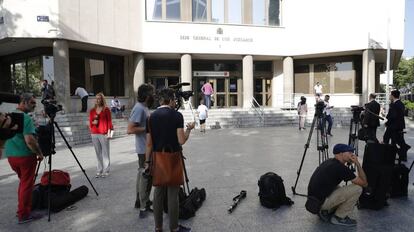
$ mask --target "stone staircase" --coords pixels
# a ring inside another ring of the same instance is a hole
[[[56,115],[56,121],[64,136],[71,146],[75,145],[91,143],[91,137],[89,129],[89,115],[86,113],[70,113],[72,114]],[[128,123],[126,118],[113,118],[114,133],[114,137],[126,136],[127,124]],[[65,142],[59,133],[56,128],[55,134],[56,144],[57,147],[61,146],[65,146]]]
[[[206,121],[206,129],[238,128],[249,128],[262,127],[285,126],[296,126],[298,122],[298,118],[296,110],[283,110],[275,108],[263,108],[264,118],[263,122],[257,112],[253,109],[246,109],[237,108],[233,109],[211,109],[208,113],[209,117]],[[58,114],[56,120],[65,137],[71,146],[91,143],[91,138],[88,125],[88,114],[84,113]],[[338,108],[333,110],[334,123],[334,127],[344,127],[349,126],[352,114],[349,108]],[[128,118],[113,118],[113,122],[115,130],[114,134],[114,138],[126,136]],[[184,117],[185,123],[193,121],[193,117],[190,110],[180,110]],[[63,139],[56,129],[56,147],[65,146]],[[308,113],[307,122],[307,126],[310,126],[314,113],[313,109]],[[129,112],[124,112],[125,117],[129,115]],[[198,119],[195,114],[197,124],[196,128],[198,128]]]

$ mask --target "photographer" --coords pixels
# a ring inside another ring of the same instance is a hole
[[[376,132],[377,128],[380,124],[379,119],[379,117],[374,115],[379,115],[380,111],[381,108],[379,103],[375,100],[377,96],[373,93],[372,92],[369,96],[369,100],[370,102],[365,105],[365,111],[363,120],[362,124],[365,129],[366,129],[367,141],[372,141],[376,143],[378,143],[377,137],[376,136]]]
[[[185,144],[189,137],[191,130],[195,127],[195,122],[188,123],[185,132],[184,129],[184,120],[182,114],[174,110],[176,106],[175,95],[175,91],[169,88],[160,90],[159,97],[161,106],[155,111],[151,115],[148,121],[147,130],[147,140],[146,159],[145,168],[147,169],[149,165],[150,154],[153,152],[167,152],[174,153],[182,151],[181,145]],[[166,186],[156,186],[154,189],[154,200],[153,204],[155,224],[155,231],[162,231],[163,225],[163,219],[164,197],[167,196],[168,202],[168,213],[171,231],[189,231],[191,229],[178,225],[179,207],[178,195],[179,191],[179,185],[173,186]]]
[[[342,144],[336,144],[333,149],[335,157],[327,160],[319,165],[319,166],[314,172],[310,180],[308,187],[308,196],[315,198],[320,202],[320,206],[319,217],[326,222],[330,221],[333,224],[345,226],[356,226],[356,221],[348,217],[352,212],[354,207],[360,196],[362,191],[361,187],[365,187],[368,185],[366,176],[357,157],[353,152],[355,149],[348,145]],[[358,172],[358,177],[346,166],[346,163],[353,163],[356,165]],[[350,181],[354,184],[347,185],[342,187],[337,186],[343,181]]]
[[[6,142],[4,152],[12,169],[15,171],[18,176],[20,181],[18,195],[18,223],[21,224],[40,218],[40,215],[36,215],[31,213],[32,192],[34,184],[34,178],[37,161],[43,159],[43,155],[40,149],[37,141],[34,135],[35,133],[35,127],[32,119],[28,114],[29,112],[33,112],[36,105],[36,99],[30,94],[23,94],[20,98],[20,102],[18,105],[16,112],[23,114],[23,132],[17,134]]]
[[[142,84],[138,89],[138,95],[137,99],[138,101],[132,109],[128,124],[127,133],[130,134],[135,134],[135,150],[137,154],[138,158],[138,169],[136,185],[136,195],[135,208],[140,208],[139,218],[144,218],[147,216],[147,212],[151,211],[150,205],[151,203],[149,199],[151,188],[150,178],[144,175],[145,158],[146,142],[146,123],[150,113],[148,108],[152,106],[154,102],[154,86],[147,84]]]

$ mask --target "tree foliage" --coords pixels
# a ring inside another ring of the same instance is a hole
[[[414,83],[414,58],[412,58],[408,60],[406,59],[401,59],[397,69],[394,74],[394,83],[395,87],[399,88],[407,87],[407,84],[411,84]]]

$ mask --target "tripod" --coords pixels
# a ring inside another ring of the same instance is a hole
[[[48,176],[48,185],[47,189],[48,193],[48,221],[50,222],[51,191],[52,168],[52,155],[56,154],[55,147],[55,127],[57,128],[59,133],[63,139],[66,145],[71,152],[72,155],[88,181],[97,196],[99,195],[86,173],[73,151],[72,148],[66,139],[58,125],[58,124],[54,119],[56,114],[52,114],[48,116],[50,120],[47,126],[49,126],[50,130],[51,131],[45,131],[45,133],[50,133],[44,138],[47,139],[43,142],[49,143],[45,146],[40,145],[45,156],[48,156],[48,165],[49,169]],[[36,180],[40,166],[41,162],[39,162],[36,171],[35,177],[34,179]]]
[[[358,156],[358,146],[359,142],[358,137],[358,133],[360,126],[360,122],[359,118],[354,118],[356,117],[352,118],[351,117],[350,124],[349,137],[348,141],[348,145],[354,148],[355,150],[354,154]]]
[[[303,165],[306,154],[309,147],[315,125],[316,123],[317,129],[317,148],[319,155],[319,164],[320,164],[329,158],[328,147],[328,141],[326,136],[325,129],[326,129],[322,122],[323,120],[323,116],[322,109],[318,109],[318,105],[312,122],[312,123],[311,127],[306,144],[304,146],[305,149],[303,154],[299,168],[297,172],[297,177],[295,183],[295,185],[291,187],[292,191],[294,195],[304,196],[308,196],[305,194],[301,194],[296,192],[296,189],[300,175]]]

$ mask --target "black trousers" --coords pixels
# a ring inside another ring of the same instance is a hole
[[[368,141],[372,141],[376,143],[378,143],[378,140],[376,136],[377,127],[367,127],[366,129],[367,137]]]
[[[86,96],[81,99],[82,104],[82,108],[81,112],[87,112],[87,108],[88,96]]]
[[[384,134],[383,139],[384,143],[389,144],[389,143],[391,139],[391,144],[396,144],[400,147],[402,147],[406,145],[403,134],[403,131],[396,130],[390,129],[387,128]]]

